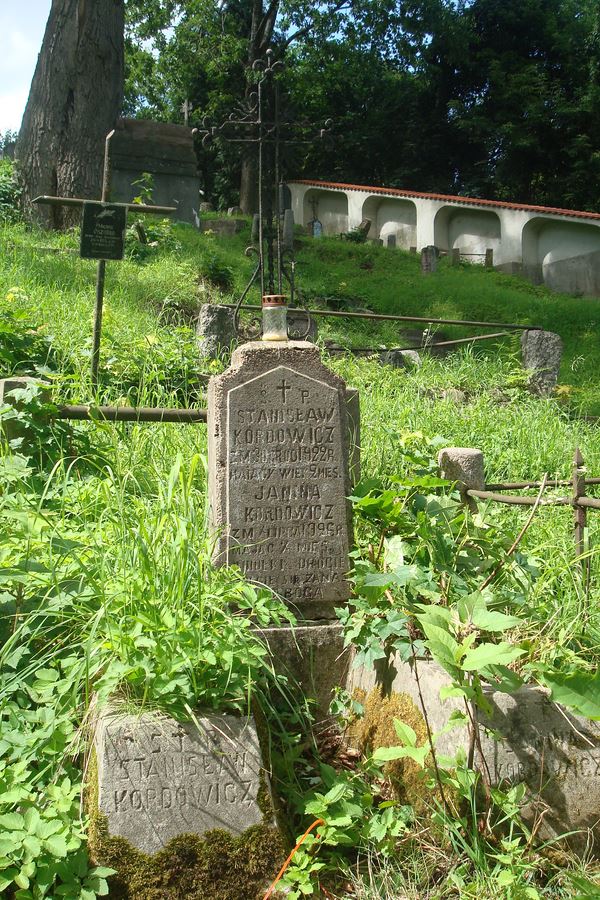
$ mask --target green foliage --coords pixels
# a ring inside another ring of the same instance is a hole
[[[0,159],[0,223],[5,222],[16,222],[20,217],[19,205],[20,191],[16,175],[15,167],[11,160],[7,159]]]
[[[230,291],[233,285],[233,271],[231,267],[227,265],[217,253],[213,252],[209,252],[203,256],[201,267],[201,275],[222,291]]]
[[[41,375],[58,366],[58,360],[51,339],[46,336],[31,319],[27,312],[18,308],[12,308],[16,301],[27,301],[27,296],[21,288],[15,287],[6,292],[3,303],[0,299],[0,371],[3,377],[10,375]]]

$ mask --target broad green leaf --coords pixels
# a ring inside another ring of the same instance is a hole
[[[398,535],[395,535],[385,540],[385,563],[387,568],[394,571],[404,564],[404,545],[402,537]]]
[[[397,734],[405,746],[409,746],[413,747],[416,746],[417,738],[416,732],[412,728],[411,726],[396,718],[394,721],[394,727]]]
[[[0,827],[4,828],[10,831],[13,830],[24,830],[24,817],[17,813],[8,813],[0,816]]]
[[[323,800],[327,805],[331,805],[342,799],[348,792],[348,786],[344,783],[338,783],[332,787],[324,797]]]
[[[585,717],[595,720],[600,720],[600,670],[594,674],[581,672],[570,675],[563,675],[559,673],[550,673],[544,672],[541,678],[546,685],[551,691],[552,700],[573,709]]]
[[[475,609],[472,615],[472,622],[479,629],[490,632],[502,632],[515,627],[521,623],[521,619],[517,617],[504,614],[500,612],[484,609]]]
[[[48,850],[55,856],[61,858],[67,856],[67,845],[64,836],[58,834],[54,834],[45,839],[45,843]]]
[[[505,642],[497,644],[484,643],[467,653],[462,664],[462,668],[467,671],[477,671],[489,665],[507,665],[514,661],[524,654],[525,650],[511,645]]]

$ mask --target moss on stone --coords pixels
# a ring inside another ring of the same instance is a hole
[[[95,864],[109,866],[118,873],[110,878],[110,896],[116,900],[256,900],[260,900],[276,874],[285,856],[285,851],[280,832],[273,824],[273,810],[266,778],[262,779],[259,794],[259,804],[264,817],[261,824],[251,827],[238,837],[217,828],[201,835],[183,834],[173,839],[157,854],[149,856],[132,846],[126,839],[109,835],[107,819],[99,812],[97,762],[92,752],[87,779],[86,804],[89,817],[88,846],[91,859]]]
[[[416,733],[418,746],[422,746],[428,740],[426,724],[422,714],[407,693],[394,693],[384,697],[380,687],[376,687],[365,696],[363,691],[357,699],[364,705],[364,715],[350,724],[348,731],[348,737],[351,743],[364,754],[370,754],[382,747],[394,746],[401,743],[394,727],[394,719],[398,719],[411,727]],[[412,805],[417,813],[424,813],[432,794],[426,786],[423,771],[417,763],[407,758],[386,763],[384,773],[390,782],[394,797],[401,802]],[[430,755],[427,761],[431,762]]]

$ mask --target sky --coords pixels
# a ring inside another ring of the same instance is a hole
[[[52,0],[0,0],[0,132],[19,129],[43,37],[46,23],[50,10]]]

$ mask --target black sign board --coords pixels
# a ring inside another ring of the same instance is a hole
[[[124,256],[124,234],[126,226],[127,207],[119,205],[104,204],[99,202],[84,202],[83,207],[81,230],[80,257],[90,259],[113,260],[122,260]]]

